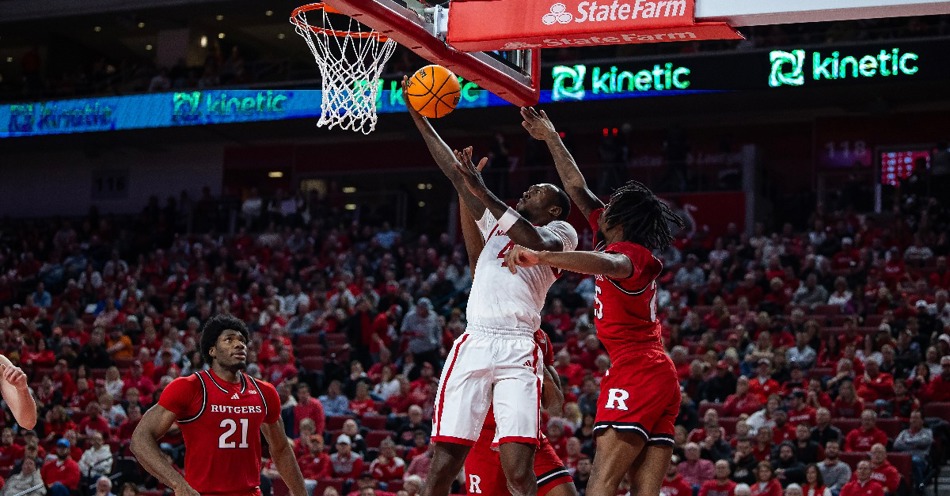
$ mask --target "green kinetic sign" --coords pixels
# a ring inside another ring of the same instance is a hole
[[[809,55],[805,49],[781,50],[774,50],[769,53],[771,68],[768,85],[773,88],[785,86],[804,86],[807,81],[837,80],[905,76],[912,76],[919,71],[918,63],[920,56],[913,52],[903,52],[898,48],[888,49],[882,49],[878,52],[859,56],[848,55],[842,57],[840,52],[836,50],[829,53],[815,50]]]
[[[631,70],[621,70],[616,66],[603,67],[578,64],[571,66],[558,65],[552,68],[552,101],[571,100],[584,100],[588,90],[594,95],[611,95],[642,92],[660,92],[670,90],[687,90],[691,84],[689,77],[691,73],[691,69],[668,62],[655,64],[652,68],[646,68],[635,72]]]

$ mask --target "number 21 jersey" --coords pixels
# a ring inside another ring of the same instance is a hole
[[[189,376],[176,379],[163,391],[158,404],[175,414],[185,442],[185,480],[200,494],[257,494],[260,481],[261,439],[261,424],[278,422],[280,414],[280,400],[272,384],[256,380],[242,373],[238,383],[228,383],[208,369]]]

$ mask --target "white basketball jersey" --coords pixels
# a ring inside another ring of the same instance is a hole
[[[533,332],[539,328],[541,320],[540,315],[547,291],[556,279],[557,269],[544,265],[529,267],[518,267],[516,274],[511,274],[504,260],[506,254],[515,244],[505,232],[501,231],[494,216],[487,209],[477,224],[486,243],[477,261],[474,278],[467,309],[467,321],[471,324],[494,329],[520,329]],[[568,222],[557,220],[540,228],[549,230],[561,240],[564,251],[573,251],[577,244],[577,232]]]

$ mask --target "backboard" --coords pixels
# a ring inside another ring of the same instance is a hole
[[[540,55],[537,50],[529,49],[488,52],[466,52],[454,49],[445,42],[448,22],[448,8],[440,6],[428,6],[417,0],[323,0],[331,7],[386,36],[431,62],[445,66],[458,75],[516,105],[527,106],[537,104],[539,97]]]

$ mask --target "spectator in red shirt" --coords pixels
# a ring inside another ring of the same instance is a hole
[[[0,437],[0,467],[12,467],[15,463],[23,457],[24,449],[22,446],[14,443],[14,435],[12,429],[8,427],[3,429],[2,434]]]
[[[155,391],[155,385],[150,378],[144,375],[144,367],[141,361],[135,359],[130,370],[130,375],[125,381],[125,390],[134,387],[138,389],[141,395],[149,401],[151,401],[152,395]]]
[[[725,440],[725,429],[719,425],[719,413],[714,409],[710,408],[704,413],[703,422],[703,426],[695,429],[689,433],[687,440],[689,442],[703,443],[706,439],[710,430],[718,430],[721,434],[721,438]]]
[[[396,480],[402,480],[406,467],[405,461],[396,455],[395,444],[391,438],[386,438],[380,444],[378,457],[370,464],[370,472],[376,481],[387,483]]]
[[[757,467],[757,481],[751,487],[751,496],[782,496],[783,492],[779,480],[774,477],[774,472],[771,464],[767,461],[760,461]]]
[[[320,435],[324,433],[326,419],[323,407],[321,403],[318,399],[311,396],[310,389],[307,384],[300,384],[297,389],[297,404],[294,408],[294,418],[296,424],[293,431],[295,436],[299,436],[299,424],[302,419],[309,418],[314,422],[315,428],[315,434]]]
[[[941,358],[940,362],[941,370],[941,374],[933,378],[923,389],[921,396],[927,401],[940,402],[946,402],[950,401],[950,355],[946,355]]]
[[[559,376],[567,379],[568,386],[575,387],[580,387],[587,372],[580,365],[571,363],[570,353],[566,350],[562,350],[555,355],[555,369]]]
[[[767,358],[761,358],[757,360],[756,376],[750,380],[750,392],[763,398],[767,398],[774,394],[779,393],[781,389],[780,384],[770,376],[771,368],[771,361]]]
[[[330,456],[332,468],[332,473],[334,477],[346,479],[351,482],[357,480],[363,471],[364,463],[362,456],[352,451],[352,442],[350,437],[345,434],[341,434],[336,441],[337,452]]]
[[[737,417],[744,414],[749,415],[762,408],[762,399],[756,394],[749,393],[750,383],[748,378],[744,376],[737,377],[736,388],[736,392],[726,398],[723,408],[723,412],[726,416],[733,417]]]
[[[863,460],[858,463],[854,479],[843,486],[839,496],[884,496],[884,491],[882,486],[877,482],[871,479],[871,475],[872,471],[870,461]]]
[[[101,433],[106,440],[110,436],[111,430],[108,421],[102,414],[102,407],[98,402],[92,402],[87,407],[87,417],[82,420],[78,426],[78,434],[83,438],[92,436],[96,432]]]
[[[806,394],[803,390],[794,390],[791,395],[788,413],[788,423],[794,427],[800,424],[806,424],[810,426],[815,424],[816,410],[808,405],[805,400]]]
[[[376,413],[375,401],[370,397],[368,384],[364,380],[356,384],[355,397],[350,401],[349,406],[350,410],[357,415],[361,416],[367,413]]]
[[[856,395],[853,383],[849,380],[845,380],[839,385],[838,397],[834,402],[832,406],[832,416],[836,418],[854,418],[861,414],[864,410],[864,402]]]
[[[684,481],[678,470],[680,460],[677,455],[673,455],[660,489],[660,496],[692,496],[693,492],[692,488],[688,483]]]
[[[127,411],[128,416],[124,422],[119,427],[117,431],[117,437],[119,441],[126,442],[130,441],[135,428],[141,420],[142,415],[140,405],[134,404],[129,406]]]
[[[845,442],[844,451],[849,452],[869,452],[874,444],[886,444],[888,440],[886,433],[876,426],[877,413],[873,410],[867,409],[861,413],[861,426],[854,429],[846,435]]]
[[[329,456],[324,452],[324,444],[322,435],[312,435],[306,440],[307,450],[305,453],[298,453],[297,460],[299,465],[307,487],[308,492],[312,492],[311,485],[314,489],[319,481],[332,477],[332,464]]]
[[[870,452],[870,461],[872,472],[871,479],[881,484],[884,488],[886,493],[892,495],[896,493],[901,481],[901,475],[898,471],[886,458],[887,454],[884,444],[879,443],[872,446]]]
[[[857,394],[866,404],[876,403],[879,399],[883,401],[890,399],[893,394],[893,377],[890,373],[881,372],[879,368],[879,363],[873,359],[869,359],[865,364],[865,373],[855,379],[855,386]]]
[[[735,489],[736,483],[730,480],[730,466],[728,460],[722,459],[716,462],[714,466],[715,478],[703,483],[699,491],[699,496],[732,496]]]
[[[80,479],[80,470],[77,462],[70,457],[70,443],[65,439],[60,439],[56,444],[56,456],[45,463],[41,469],[41,475],[43,480],[49,488],[49,492],[51,496],[67,496],[78,491]]]
[[[554,334],[561,335],[571,330],[573,326],[573,321],[570,313],[566,311],[561,300],[557,298],[553,298],[549,309],[542,318],[543,322],[547,323],[555,329]]]

